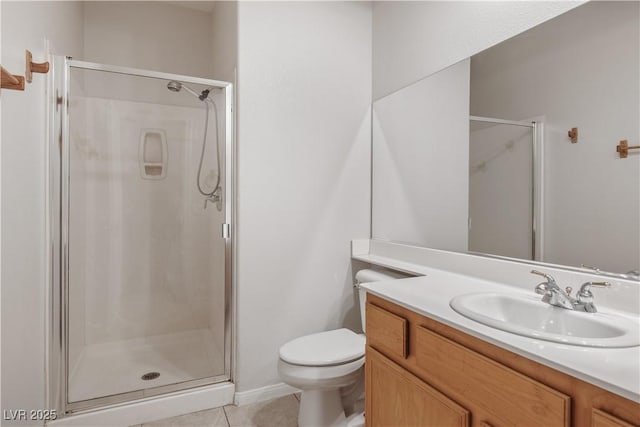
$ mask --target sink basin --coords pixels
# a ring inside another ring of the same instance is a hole
[[[640,345],[640,320],[611,313],[590,313],[567,310],[544,303],[536,296],[517,295],[496,293],[474,293],[457,296],[450,301],[451,308],[462,315],[485,325],[512,333],[538,339],[572,345],[603,348],[632,347]]]

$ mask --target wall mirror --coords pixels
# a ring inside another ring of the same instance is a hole
[[[624,140],[630,146],[640,145],[640,4],[636,2],[589,2],[374,102],[373,113],[373,238],[449,250],[509,257],[579,268],[591,268],[639,279],[632,271],[640,269],[640,150],[630,150],[625,158],[616,148]]]

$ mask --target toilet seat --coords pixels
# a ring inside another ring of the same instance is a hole
[[[325,367],[346,364],[364,358],[366,341],[364,335],[359,335],[348,329],[340,329],[323,332],[305,336],[295,339],[283,345],[280,349],[279,353],[280,359],[288,364],[309,367]]]

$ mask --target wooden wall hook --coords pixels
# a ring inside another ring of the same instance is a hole
[[[573,143],[577,143],[578,141],[578,129],[576,126],[568,131],[568,136],[570,139],[572,144]]]
[[[24,90],[25,82],[24,77],[12,74],[8,72],[5,68],[0,66],[1,71],[0,80],[0,87],[2,88],[14,90]]]
[[[32,62],[32,53],[28,50],[26,50],[26,67],[25,78],[27,82],[32,83],[32,73],[47,73],[49,70],[49,62],[37,63]]]
[[[640,149],[640,146],[629,146],[627,140],[621,140],[619,144],[616,146],[616,150],[619,154],[620,159],[621,158],[627,158],[629,150],[638,149]]]

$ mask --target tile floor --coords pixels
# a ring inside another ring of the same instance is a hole
[[[297,419],[299,403],[299,395],[289,395],[279,398],[238,407],[231,405],[219,408],[192,413],[143,424],[135,427],[181,427],[185,426],[194,427],[297,427]]]

